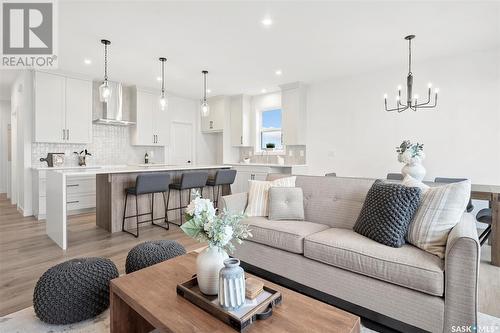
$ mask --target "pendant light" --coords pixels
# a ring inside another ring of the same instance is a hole
[[[201,101],[201,105],[200,109],[202,117],[206,117],[208,116],[210,112],[210,108],[208,103],[206,94],[207,92],[207,77],[208,71],[204,70],[202,71],[203,77],[203,98]]]
[[[111,88],[109,87],[108,80],[107,66],[108,50],[108,46],[112,43],[108,40],[102,39],[101,42],[104,46],[104,80],[99,89],[100,98],[101,102],[105,102],[107,103],[111,94]]]
[[[159,101],[161,110],[163,111],[167,109],[168,102],[166,97],[165,94],[165,63],[167,59],[163,57],[160,57],[159,59],[161,63],[161,93]]]
[[[432,83],[428,84],[427,98],[424,101],[419,103],[418,96],[417,94],[413,94],[413,74],[411,70],[412,55],[411,52],[411,42],[415,37],[415,35],[407,35],[404,39],[408,41],[408,70],[406,92],[406,104],[401,101],[402,97],[401,91],[402,87],[398,85],[398,94],[396,97],[396,107],[392,108],[388,108],[387,98],[387,94],[384,95],[384,100],[385,110],[389,112],[397,111],[399,113],[409,109],[416,111],[419,109],[428,109],[437,107],[438,94],[439,90],[436,88],[434,91],[434,100],[432,103],[431,96]]]

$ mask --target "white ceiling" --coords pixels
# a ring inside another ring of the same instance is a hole
[[[418,35],[414,42],[414,60],[418,61],[472,51],[500,47],[500,2],[380,2],[376,1],[354,2],[260,2],[219,1],[183,2],[65,1],[59,3],[59,66],[62,70],[87,74],[97,79],[103,76],[103,48],[99,41],[103,37],[111,40],[109,78],[146,87],[159,87],[156,77],[160,75],[159,56],[167,57],[167,90],[194,98],[201,94],[201,69],[209,70],[209,86],[213,95],[242,93],[257,94],[263,89],[272,90],[282,83],[297,81],[313,82],[335,76],[343,76],[396,65],[406,72],[407,45],[402,36],[412,33]],[[274,24],[265,28],[260,21],[265,17],[271,17]],[[84,57],[93,60],[91,65],[83,64]],[[277,69],[283,70],[283,75],[278,77],[273,73]]]

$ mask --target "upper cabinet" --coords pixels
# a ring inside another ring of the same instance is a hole
[[[147,146],[164,146],[168,144],[169,133],[168,110],[161,110],[159,103],[159,99],[158,95],[150,92],[137,89],[132,100],[132,120],[136,122],[135,126],[131,127],[131,141],[132,145]]]
[[[250,146],[250,134],[251,130],[250,117],[250,97],[245,95],[230,96],[230,115],[231,145],[234,147],[239,147]]]
[[[34,142],[62,143],[88,143],[92,142],[92,81],[67,77],[62,75],[42,72],[34,72]]]
[[[306,111],[307,103],[306,105],[307,88],[303,83],[299,82],[287,84],[280,86],[281,90],[282,125],[283,144],[288,145],[306,145]]]
[[[225,111],[229,106],[229,101],[228,97],[224,96],[218,96],[214,97],[207,98],[210,109],[209,115],[206,117],[201,117],[201,131],[205,133],[211,133],[222,132],[224,127],[224,119]]]

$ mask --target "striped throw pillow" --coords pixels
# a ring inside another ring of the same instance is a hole
[[[445,256],[446,245],[449,233],[460,220],[468,204],[471,191],[471,184],[470,180],[434,187],[430,187],[407,175],[403,181],[403,185],[411,187],[417,187],[421,188],[423,194],[420,205],[409,227],[407,235],[407,241],[415,246],[433,254],[441,258]]]
[[[263,181],[251,180],[249,181],[248,204],[245,213],[248,216],[261,216],[265,217],[268,216],[268,206],[269,188],[274,187],[295,187],[295,183],[296,177],[292,176],[290,177],[281,178],[271,181]]]

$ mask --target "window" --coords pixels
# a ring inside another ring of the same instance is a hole
[[[276,150],[283,150],[282,139],[282,109],[271,109],[273,110],[262,111],[261,115],[260,138],[260,147],[262,150],[266,149],[266,145],[271,143],[275,145]]]

